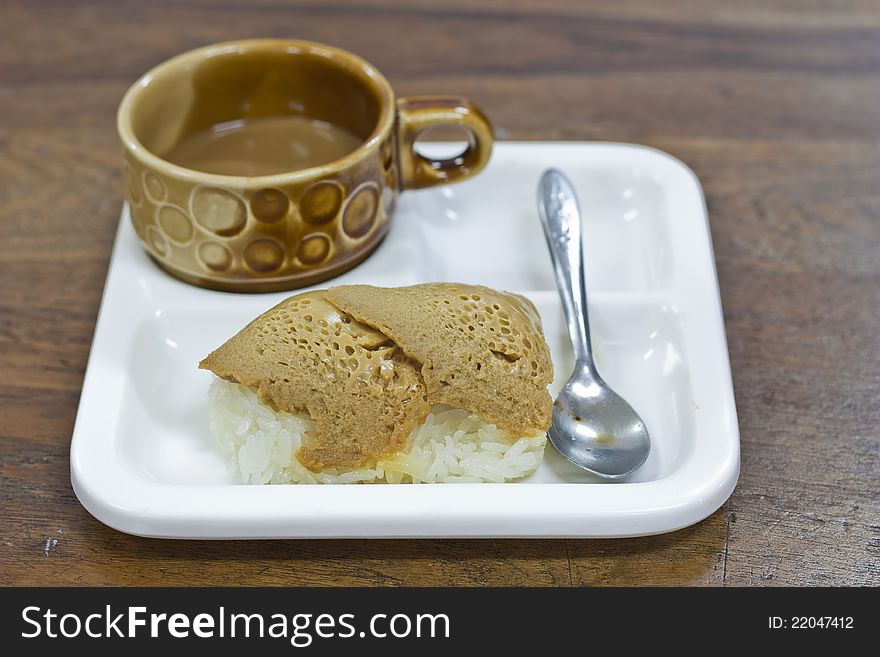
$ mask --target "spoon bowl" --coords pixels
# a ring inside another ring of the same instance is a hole
[[[580,212],[576,194],[570,182],[561,172],[551,169],[544,173],[539,185],[538,204],[542,225],[551,255],[555,278],[564,308],[575,357],[574,373],[562,388],[553,404],[552,423],[548,433],[551,443],[568,460],[580,468],[610,479],[625,477],[644,463],[650,451],[650,437],[644,422],[635,410],[602,379],[595,366],[591,348],[584,276]]]
[[[561,390],[553,405],[551,427],[548,433],[551,443],[568,460],[578,466],[607,478],[619,478],[627,475],[643,464],[649,452],[650,440],[646,427],[632,407],[596,375],[581,376],[577,371]]]

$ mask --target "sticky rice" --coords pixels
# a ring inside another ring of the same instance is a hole
[[[211,430],[236,479],[245,484],[326,483],[412,483],[501,482],[522,478],[535,471],[541,462],[547,434],[514,438],[499,428],[466,411],[438,404],[433,406],[427,417],[410,435],[404,450],[373,460],[355,469],[327,468],[319,472],[310,471],[294,457],[303,443],[308,444],[316,425],[306,414],[274,410],[259,400],[257,394],[247,386],[215,378],[209,389],[209,421]]]

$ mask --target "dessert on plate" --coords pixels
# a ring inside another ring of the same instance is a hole
[[[501,482],[527,476],[540,465],[551,417],[551,399],[546,387],[553,379],[553,367],[537,310],[527,298],[478,286],[443,283],[396,288],[349,285],[302,293],[289,298],[252,321],[198,364],[217,375],[209,390],[210,425],[220,447],[243,483],[380,483]]]

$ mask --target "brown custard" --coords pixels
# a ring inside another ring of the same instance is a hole
[[[441,404],[469,411],[516,437],[546,432],[551,420],[551,400],[546,387],[553,379],[553,368],[537,311],[527,298],[479,286],[435,283],[399,288],[380,288],[363,285],[341,286],[297,294],[260,316],[206,358],[198,365],[222,378],[249,386],[271,407],[290,412],[306,411],[315,423],[315,436],[299,450],[295,457],[310,470],[321,471],[329,467],[354,467],[402,448],[414,428],[423,421],[434,405]]]

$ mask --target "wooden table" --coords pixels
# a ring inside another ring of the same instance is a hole
[[[305,2],[145,2],[5,0],[0,12],[0,584],[511,585],[656,584],[697,585],[880,585],[880,106],[880,9],[875,0],[813,1],[602,0],[435,1]],[[329,42],[360,53],[384,71],[401,94],[462,93],[474,98],[492,117],[502,138],[630,141],[663,148],[693,166],[705,188],[711,221],[742,433],[742,473],[737,490],[721,510],[696,526],[665,536],[625,540],[569,540],[186,542],[141,539],[116,532],[95,521],[78,503],[69,484],[69,441],[121,203],[121,152],[115,136],[114,113],[125,88],[141,73],[168,57],[201,44],[248,36],[299,37]]]

